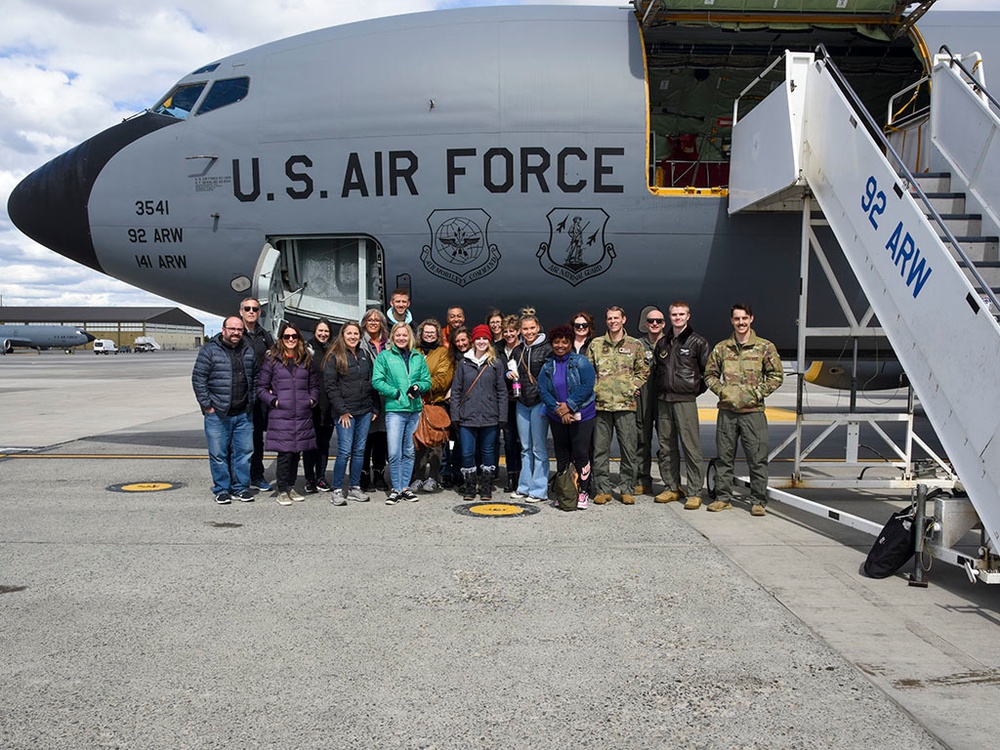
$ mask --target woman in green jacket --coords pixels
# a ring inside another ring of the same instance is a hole
[[[416,503],[419,497],[409,489],[415,455],[413,434],[416,430],[422,408],[421,394],[430,391],[431,380],[424,356],[414,346],[412,329],[405,323],[396,323],[389,334],[392,345],[377,356],[373,367],[372,384],[383,397],[389,458],[389,468],[392,487],[385,501],[387,505],[395,505],[401,499]]]

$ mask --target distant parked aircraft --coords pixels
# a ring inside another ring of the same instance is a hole
[[[40,349],[45,348],[59,348],[64,349],[69,353],[73,347],[79,346],[95,340],[94,336],[77,327],[71,326],[47,325],[0,325],[0,339],[3,355],[12,352],[15,347],[23,347]]]

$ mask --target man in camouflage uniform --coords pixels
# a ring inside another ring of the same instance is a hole
[[[705,383],[719,398],[716,434],[717,466],[716,489],[717,499],[707,507],[709,511],[721,511],[731,508],[736,441],[740,438],[748,466],[753,516],[765,516],[767,479],[768,430],[763,400],[776,390],[783,381],[782,364],[773,343],[757,336],[751,326],[754,320],[750,305],[739,303],[731,307],[731,321],[734,331],[733,336],[717,344],[710,353],[705,372]]]
[[[595,397],[596,411],[594,438],[593,480],[595,491],[594,504],[604,504],[611,500],[613,491],[610,473],[610,447],[613,433],[617,434],[621,455],[619,478],[622,490],[621,503],[628,505],[636,503],[633,492],[637,470],[637,436],[636,410],[638,393],[647,380],[649,368],[642,343],[637,339],[627,336],[624,329],[626,318],[621,307],[613,306],[606,311],[607,334],[603,337],[592,341],[588,350],[588,356],[596,371]]]

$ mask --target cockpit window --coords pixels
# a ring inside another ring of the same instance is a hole
[[[211,72],[213,72],[218,68],[220,63],[213,63],[202,67],[197,70],[192,72],[190,75],[199,75]]]
[[[156,113],[167,115],[182,119],[186,119],[195,105],[206,85],[205,83],[195,83],[176,87],[152,110]]]
[[[248,94],[250,78],[246,77],[216,80],[195,115],[201,115],[228,105],[241,101]]]

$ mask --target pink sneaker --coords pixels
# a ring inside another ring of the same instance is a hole
[[[586,510],[589,506],[589,500],[587,492],[581,492],[578,497],[577,508],[579,510]]]

